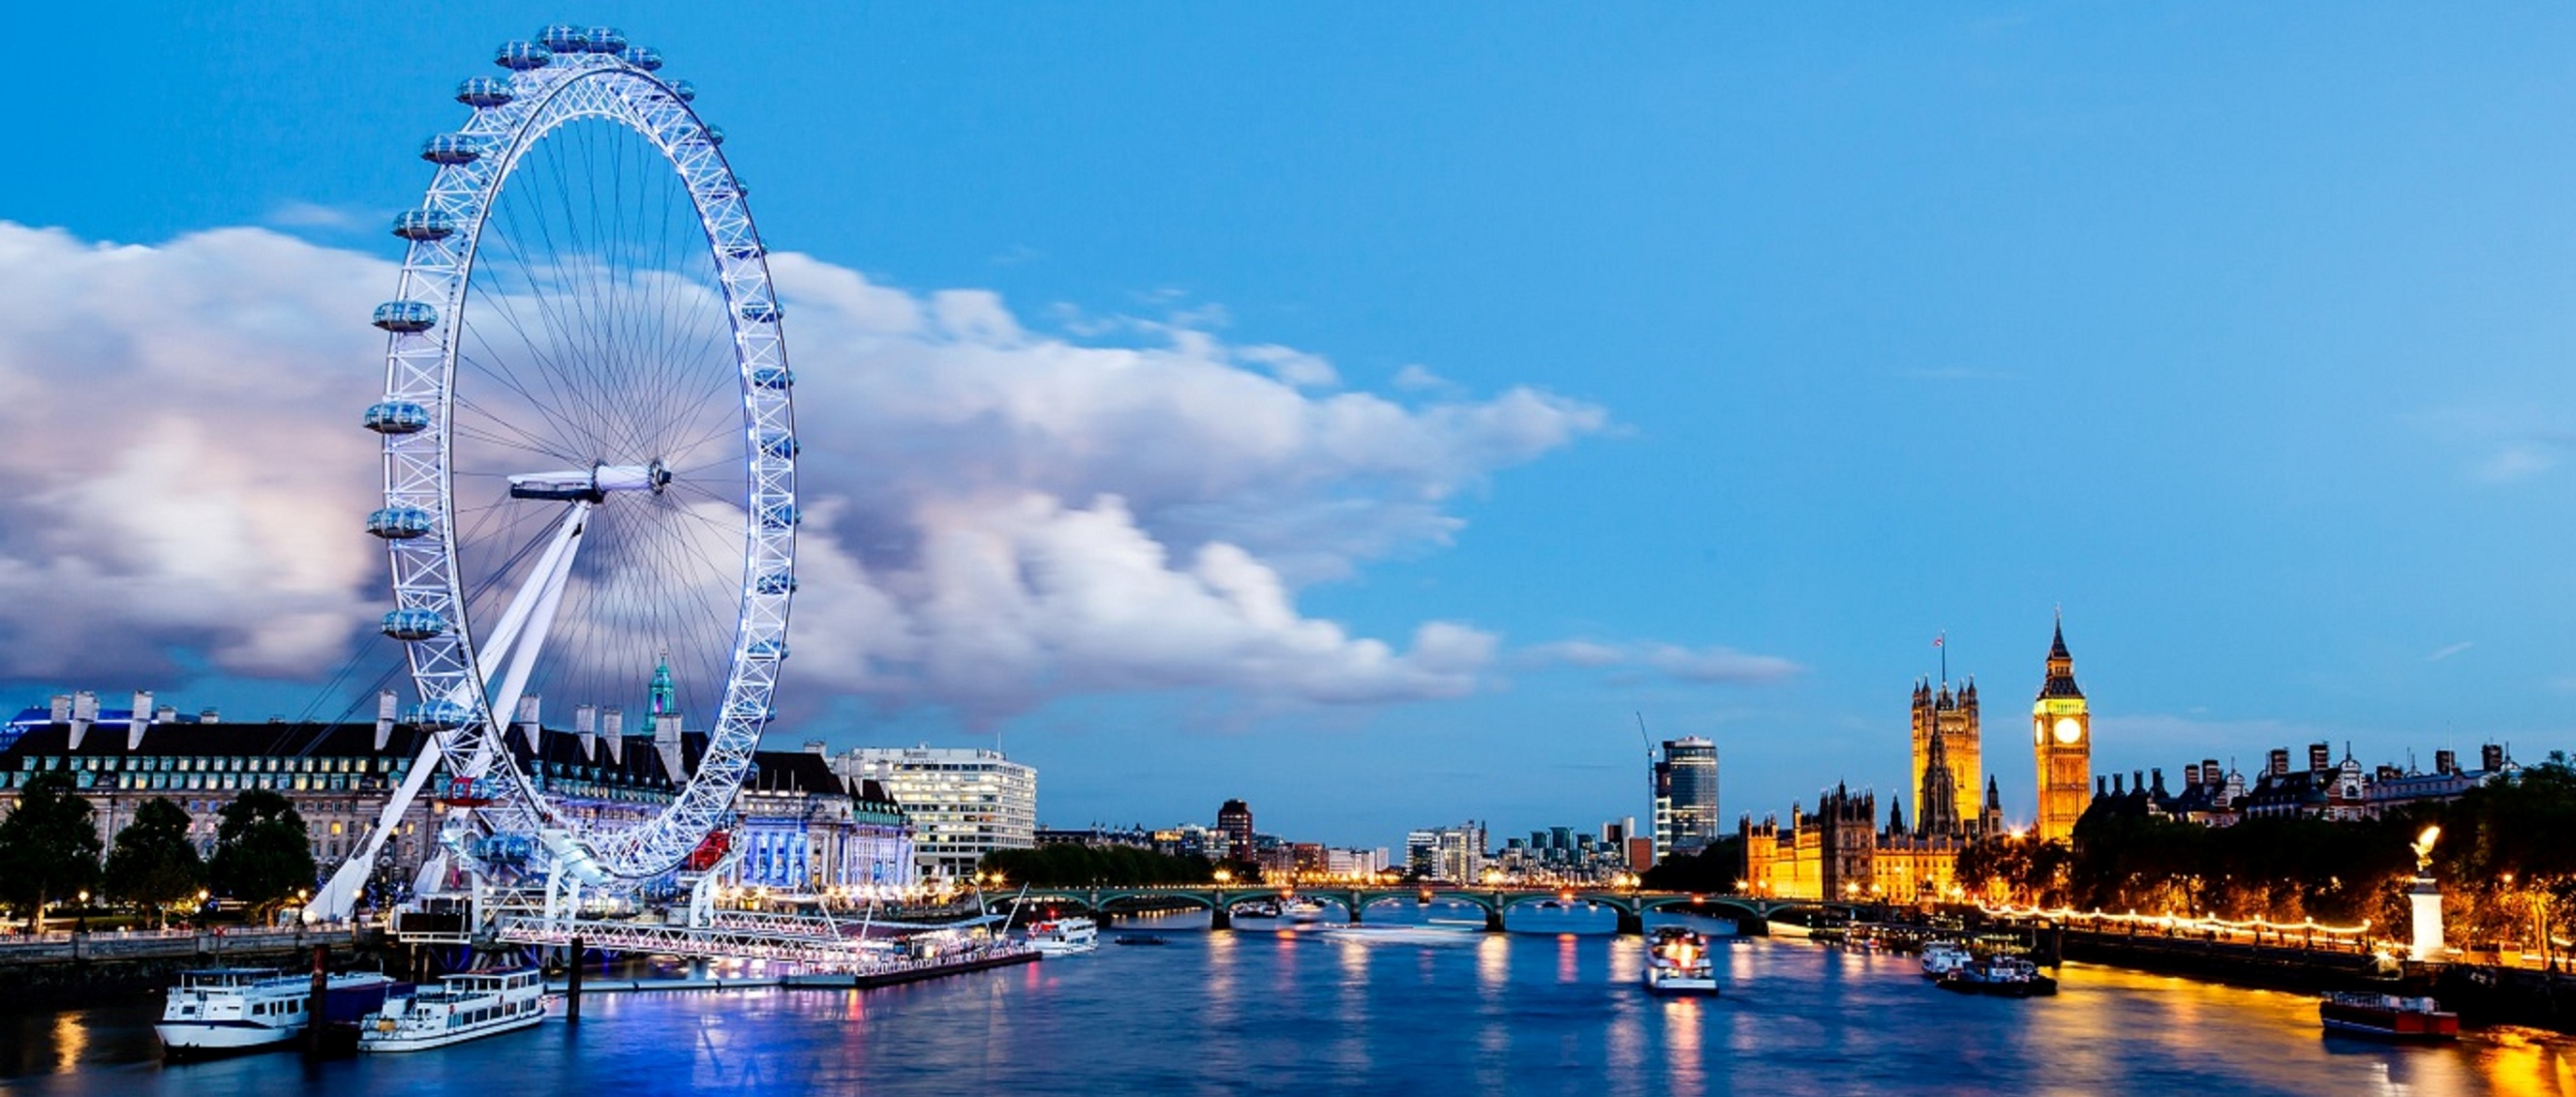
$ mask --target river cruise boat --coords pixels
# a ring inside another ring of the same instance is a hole
[[[1043,956],[1054,957],[1094,952],[1098,947],[1097,926],[1091,919],[1079,917],[1065,917],[1036,922],[1027,931],[1027,944]]]
[[[1920,960],[1923,975],[1928,979],[1938,980],[1974,960],[1973,954],[1966,948],[1954,942],[1944,941],[1935,941],[1926,944],[1922,950]]]
[[[267,968],[218,968],[184,972],[167,995],[164,1011],[155,1029],[166,1056],[176,1059],[211,1056],[273,1048],[291,1043],[305,1032],[310,1023],[311,976]],[[380,1007],[389,993],[402,986],[383,974],[368,972],[328,976],[325,985],[324,1020],[346,1022]]]
[[[2319,1003],[2320,1018],[2328,1034],[2344,1034],[2391,1040],[2452,1040],[2458,1037],[2458,1018],[2456,1013],[2441,1010],[2437,1001],[2427,997],[2409,998],[2377,993],[2329,993]]]
[[[424,1050],[538,1025],[545,1017],[545,988],[540,970],[531,967],[445,976],[438,987],[389,999],[381,1010],[360,1020],[358,1046],[363,1052],[395,1052]]]
[[[2037,966],[2029,960],[2012,956],[1992,956],[1963,963],[1936,980],[1941,988],[1960,992],[2019,998],[2054,995],[2058,989],[2056,980],[2040,972]]]
[[[1277,917],[1286,922],[1301,924],[1318,922],[1325,916],[1325,909],[1322,904],[1309,900],[1300,899],[1282,903],[1278,909]]]
[[[1719,992],[1706,939],[1698,933],[1673,927],[1656,930],[1651,943],[1644,975],[1645,987],[1649,992],[1664,995],[1713,995]]]

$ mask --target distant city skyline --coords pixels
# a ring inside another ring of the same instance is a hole
[[[1443,820],[1491,820],[1497,834],[1650,813],[1637,734],[1716,743],[1726,828],[1839,784],[1916,804],[1907,697],[1921,677],[1974,678],[1991,716],[1982,759],[2013,822],[2034,817],[2034,775],[2017,713],[2040,691],[2055,607],[2081,662],[2095,774],[2122,774],[2327,742],[2371,765],[2505,741],[2527,759],[2576,739],[2576,532],[2572,302],[2576,13],[2357,7],[1635,12],[1011,7],[974,11],[642,4],[617,19],[687,72],[751,191],[785,302],[808,501],[793,648],[770,746],[997,748],[1043,772],[1049,820],[1182,821],[1240,796],[1276,834],[1371,847]],[[222,11],[143,1],[29,13],[9,57],[34,99],[18,141],[49,154],[0,198],[0,698],[149,690],[180,709],[326,719],[362,707],[397,654],[373,632],[386,601],[380,547],[359,530],[379,474],[357,414],[380,393],[382,343],[366,316],[394,292],[390,216],[420,200],[419,141],[458,123],[457,80],[491,72],[492,47],[569,12],[477,1],[386,31],[369,9]],[[116,25],[115,50],[57,47]]]

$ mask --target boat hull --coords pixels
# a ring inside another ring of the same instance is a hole
[[[1661,996],[1716,996],[1721,992],[1715,978],[1704,976],[1669,975],[1659,977],[1650,973],[1646,980],[1646,988],[1650,993]]]
[[[519,1017],[487,1023],[476,1027],[429,1034],[404,1034],[382,1035],[371,1033],[363,1034],[358,1045],[359,1051],[373,1053],[392,1053],[428,1050],[536,1026],[544,1020],[546,1014],[539,1012]]]
[[[163,1022],[154,1026],[166,1056],[175,1059],[211,1058],[274,1049],[290,1043],[304,1033],[302,1023],[289,1027],[273,1026],[244,1021],[212,1021],[208,1022]]]
[[[2458,1038],[2458,1019],[2456,1014],[2432,1009],[2403,1009],[2386,1006],[2344,1003],[2328,1000],[2320,1004],[2320,1020],[2327,1034],[2397,1042],[2450,1041]]]

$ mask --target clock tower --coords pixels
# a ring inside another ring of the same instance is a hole
[[[2042,842],[2067,840],[2089,802],[2090,721],[2086,701],[2073,676],[2071,656],[2064,641],[2061,617],[2046,663],[2047,675],[2033,708],[2034,738],[2038,800],[2036,836]]]

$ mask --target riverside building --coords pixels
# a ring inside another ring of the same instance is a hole
[[[91,805],[102,843],[108,847],[144,801],[166,797],[190,815],[189,837],[203,856],[214,852],[222,809],[245,790],[268,790],[285,797],[305,822],[320,877],[326,878],[356,851],[428,743],[429,731],[398,719],[394,695],[380,693],[374,722],[227,721],[213,708],[189,716],[138,692],[128,709],[103,709],[94,693],[61,695],[0,725],[0,813],[13,807],[19,790],[40,772],[64,772]],[[817,746],[805,752],[757,752],[737,798],[738,840],[747,854],[726,877],[731,882],[798,890],[876,882],[912,882],[911,835],[900,809],[884,792],[815,771]],[[573,730],[541,727],[537,698],[526,698],[505,742],[517,764],[566,810],[603,828],[642,822],[666,808],[704,750],[704,733],[682,731],[676,718],[655,721],[651,730],[628,736],[617,708],[576,707]],[[435,842],[442,807],[435,799],[444,779],[434,775],[377,854],[379,896],[397,898]]]
[[[910,748],[857,748],[831,758],[833,767],[845,776],[878,782],[902,807],[912,826],[920,875],[926,879],[971,879],[985,854],[1004,849],[1029,849],[1037,844],[1037,770],[1008,760],[1001,752],[977,748],[933,748],[923,745]]]

